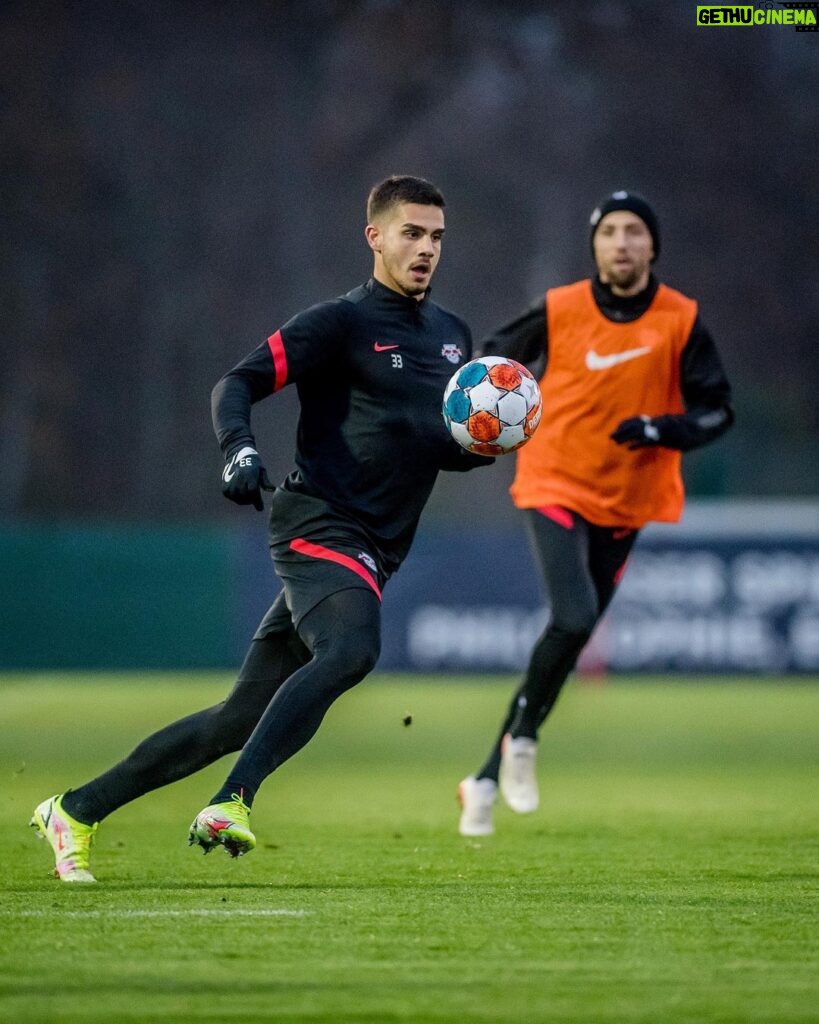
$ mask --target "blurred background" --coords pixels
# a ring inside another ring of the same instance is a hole
[[[721,641],[705,635],[701,661],[633,660],[627,667],[819,669],[819,380],[816,224],[819,220],[819,34],[782,26],[697,28],[694,2],[440,2],[413,0],[190,1],[7,0],[0,14],[2,229],[2,377],[0,381],[0,553],[3,557],[1,666],[232,665],[277,586],[265,555],[264,517],[225,502],[218,487],[222,461],[210,424],[209,394],[218,377],[301,308],[352,288],[369,276],[371,264],[363,236],[365,197],[372,184],[391,173],[416,173],[436,181],[447,198],[447,238],[434,296],[469,320],[478,339],[548,288],[591,273],[587,218],[599,198],[619,187],[643,192],[658,210],[662,231],[661,279],[697,298],[735,388],[736,426],[724,439],[684,460],[694,522],[667,542],[699,562],[651,570],[657,586],[634,595],[647,621],[667,597],[680,623],[703,594],[702,557],[723,559],[702,614],[725,616]],[[418,551],[396,579],[395,646],[385,649],[385,666],[464,667],[454,654],[431,658],[411,625],[424,593],[449,572],[441,559],[463,541],[460,569],[498,556],[498,590],[469,600],[511,615],[504,666],[516,661],[545,612],[507,489],[513,467],[510,459],[478,474],[441,479],[423,523]],[[255,412],[257,440],[273,479],[290,469],[298,404],[290,388]],[[735,617],[759,613],[773,651],[744,666],[712,652],[749,647]],[[787,577],[773,606],[760,585],[736,583],[750,556],[753,580]],[[668,580],[693,579],[683,599]],[[615,648],[597,656],[617,668]],[[509,549],[520,567],[509,577]],[[470,602],[453,595],[456,614]]]

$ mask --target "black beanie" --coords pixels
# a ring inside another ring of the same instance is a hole
[[[615,192],[599,203],[592,213],[590,219],[591,231],[590,238],[593,253],[593,240],[598,226],[603,217],[612,212],[622,210],[632,212],[644,221],[652,237],[655,260],[660,254],[660,243],[659,224],[655,213],[646,199],[637,194],[620,190]]]

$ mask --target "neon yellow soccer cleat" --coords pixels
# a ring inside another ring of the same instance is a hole
[[[190,845],[199,844],[206,854],[220,844],[232,858],[241,856],[252,850],[256,844],[256,839],[249,826],[249,809],[238,794],[233,794],[230,802],[220,803],[208,806],[197,815],[191,825],[188,841]]]
[[[97,824],[90,826],[82,823],[71,817],[62,807],[63,793],[45,801],[36,808],[29,824],[37,831],[37,837],[48,841],[54,852],[56,860],[54,874],[64,882],[91,883],[96,881],[89,869],[90,846],[97,829]]]

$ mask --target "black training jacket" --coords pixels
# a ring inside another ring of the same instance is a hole
[[[341,515],[364,528],[390,568],[396,568],[408,550],[421,513],[440,469],[462,470],[493,461],[466,453],[451,439],[442,419],[442,394],[453,372],[471,357],[471,333],[463,320],[424,297],[421,301],[404,296],[371,279],[345,295],[316,305],[296,315],[226,374],[212,391],[212,416],[217,438],[226,457],[243,445],[255,446],[251,423],[251,406],[291,383],[296,385],[301,405],[294,468],[280,486],[282,492],[314,498],[316,502],[292,501],[294,531],[307,513]],[[280,513],[285,495],[277,492],[277,532],[286,533],[289,525]]]

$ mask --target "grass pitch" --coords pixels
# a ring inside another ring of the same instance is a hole
[[[582,1022],[586,1023],[819,1022],[819,786],[819,687],[814,682],[612,683],[604,687],[570,684],[541,739],[542,807],[526,818],[498,807],[496,836],[478,841],[457,836],[456,784],[479,764],[510,695],[514,680],[371,679],[339,701],[312,744],[265,783],[253,811],[258,850],[235,862],[218,850],[206,858],[186,845],[187,825],[221,781],[229,760],[120,810],[101,826],[91,864],[100,884],[73,888],[49,877],[50,851],[25,826],[36,802],[103,769],[151,730],[223,695],[228,678],[153,675],[100,677],[5,677],[1,790],[0,1019],[21,1022],[186,1021],[423,1022]]]

